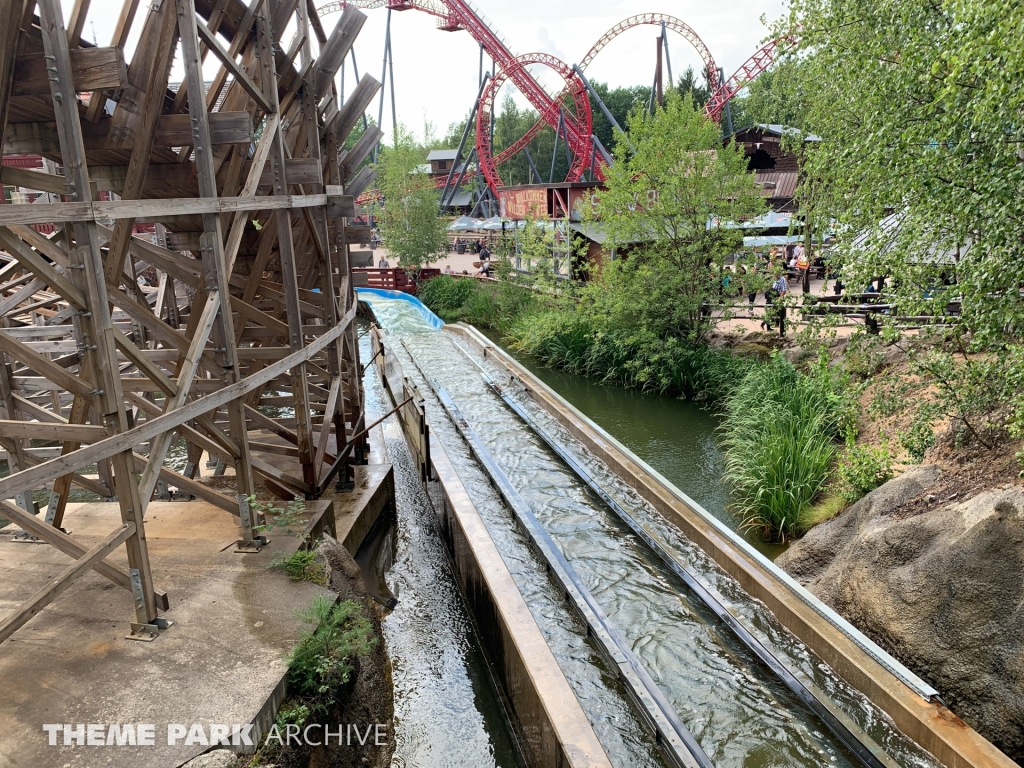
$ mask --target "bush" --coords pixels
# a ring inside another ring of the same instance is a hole
[[[848,504],[855,502],[893,477],[892,457],[886,444],[875,448],[868,446],[857,446],[850,435],[847,440],[847,447],[836,468],[836,477],[839,493]]]
[[[663,338],[652,332],[641,330],[601,330],[582,315],[564,310],[522,315],[509,329],[507,337],[513,349],[531,356],[542,364],[627,387],[710,402],[722,398],[753,364],[751,360],[701,345],[693,345],[675,337]]]
[[[419,288],[418,297],[428,308],[444,320],[449,321],[449,318],[458,313],[474,291],[476,281],[451,277],[446,275],[442,275],[428,280]]]
[[[315,550],[298,550],[289,555],[280,552],[270,563],[269,567],[282,569],[293,581],[309,581],[324,587],[328,586],[328,577],[322,565],[317,559],[317,554]]]
[[[300,639],[288,657],[289,689],[305,700],[313,711],[325,711],[330,704],[334,690],[347,683],[354,668],[355,659],[369,653],[377,642],[368,619],[364,616],[360,605],[352,600],[334,604],[327,596],[317,595],[309,607],[299,612],[299,616],[309,627],[302,632]]]
[[[481,327],[505,330],[520,316],[532,310],[538,302],[536,294],[527,288],[510,281],[488,282],[442,275],[426,282],[420,289],[419,298],[425,305],[446,322],[465,322]]]
[[[823,356],[809,374],[802,374],[780,357],[773,357],[769,362],[751,369],[726,401],[726,417],[721,428],[726,461],[726,477],[734,486],[734,507],[746,527],[758,530],[764,538],[784,541],[798,535],[807,512],[826,486],[836,453],[836,438],[850,419],[849,407],[842,393],[845,382],[829,369]]]

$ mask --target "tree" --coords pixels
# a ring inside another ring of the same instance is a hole
[[[775,31],[797,37],[788,90],[801,96],[806,128],[823,138],[804,166],[815,185],[800,194],[814,198],[815,209],[833,217],[842,241],[836,255],[848,285],[859,286],[878,276],[889,277],[886,288],[901,315],[943,314],[949,300],[960,299],[961,311],[946,337],[961,363],[953,374],[922,368],[922,375],[941,389],[943,379],[956,383],[953,393],[962,403],[981,395],[992,381],[1024,381],[1024,304],[1020,292],[1024,279],[1024,88],[1024,47],[1020,43],[1024,5],[1013,0],[946,0],[938,4],[907,0],[795,0]],[[1018,386],[1002,389],[1015,410],[1017,427],[1024,431],[1024,403]],[[974,370],[993,361],[1000,362],[999,369]]]
[[[1018,84],[1024,79],[1024,51],[1018,36],[1024,21],[1024,5],[1006,0],[981,3],[970,0],[924,3],[905,0],[848,3],[837,0],[795,0],[786,27],[800,30],[796,84],[807,101],[806,128],[824,139],[808,159],[808,171],[822,182],[816,185],[817,208],[827,208],[843,233],[871,232],[862,243],[839,250],[853,286],[883,274],[892,278],[888,288],[898,296],[902,312],[931,315],[935,297],[954,278],[957,285],[943,297],[962,296],[961,330],[983,344],[999,343],[1024,334],[1024,307],[1019,292],[1024,263],[1020,232],[1024,231],[1024,93]]]
[[[378,186],[383,198],[382,204],[375,204],[374,213],[378,221],[383,242],[392,257],[396,258],[400,266],[417,269],[436,260],[447,248],[447,221],[439,215],[440,192],[435,186],[433,178],[422,169],[426,154],[425,150],[416,144],[406,130],[399,126],[396,130],[395,146],[383,148],[378,166]]]
[[[665,105],[651,114],[638,107],[629,117],[628,143],[620,134],[615,164],[607,171],[607,190],[602,192],[594,210],[585,210],[585,217],[608,233],[607,246],[629,254],[604,267],[599,279],[587,291],[594,313],[605,314],[611,325],[641,327],[664,335],[676,335],[696,344],[705,340],[715,323],[711,307],[730,300],[721,289],[724,258],[740,249],[743,232],[723,225],[757,216],[766,206],[742,151],[733,145],[722,145],[719,126],[707,118],[690,97],[669,93]]]

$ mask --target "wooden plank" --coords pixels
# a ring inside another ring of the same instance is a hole
[[[208,340],[221,304],[219,292],[209,292],[194,335],[185,354],[178,373],[178,392],[169,398],[164,409],[165,414],[172,412],[184,404],[193,380],[198,372],[200,358]],[[148,506],[173,435],[172,431],[166,431],[152,440],[150,451],[150,459],[139,481],[140,494],[144,510]]]
[[[20,305],[32,297],[32,296],[45,287],[45,283],[37,278],[35,278],[23,286],[10,296],[0,301],[0,319],[8,314],[16,311]]]
[[[211,488],[189,478],[166,467],[161,467],[159,471],[159,477],[166,482],[176,486],[186,491],[190,494],[210,503],[236,516],[239,515],[238,503],[235,499],[227,497]],[[134,453],[132,457],[137,470],[144,470],[148,465],[147,458]]]
[[[254,140],[254,135],[251,114],[243,111],[234,111],[230,112],[218,112],[210,114],[210,124],[211,140],[213,144],[235,144],[250,145]],[[186,113],[175,115],[161,115],[157,120],[153,143],[160,146],[192,146],[194,141],[189,117]]]
[[[8,335],[4,330],[0,330],[0,349],[26,365],[67,391],[87,397],[91,397],[95,388],[81,376],[75,376],[43,355],[36,352],[27,346]]]
[[[311,494],[316,490],[313,486],[299,479],[256,457],[251,457],[252,467],[254,471],[260,474],[297,491],[299,494]]]
[[[367,165],[362,168],[353,179],[346,184],[346,192],[354,197],[358,197],[367,189],[372,185],[376,178],[377,171],[374,167]]]
[[[63,424],[35,422],[0,420],[0,437],[83,442],[94,442],[109,436],[107,431],[104,427],[80,424]]]
[[[73,51],[79,48],[82,34],[90,5],[90,0],[76,0],[69,19],[67,33],[69,46]]]
[[[326,186],[327,200],[327,204],[325,214],[330,217],[343,217],[352,218],[356,216],[355,198],[353,196],[344,194],[342,186]]]
[[[244,70],[234,60],[234,56],[224,49],[213,33],[204,24],[197,22],[196,27],[199,39],[214,53],[242,89],[256,101],[257,105],[266,112],[271,113],[275,111],[269,99]]]
[[[129,83],[123,49],[115,47],[93,48],[73,48],[70,53],[74,91],[88,91],[106,89],[121,89]],[[15,79],[12,96],[34,96],[50,94],[50,85],[46,68],[47,64],[42,53],[18,57],[15,64]]]
[[[67,193],[64,176],[51,174],[36,170],[17,168],[10,166],[3,166],[0,170],[0,180],[6,185],[63,195]]]
[[[86,299],[84,295],[62,272],[58,270],[40,254],[31,248],[8,228],[0,226],[0,245],[18,260],[25,268],[29,270],[38,278],[44,281],[65,299],[75,306],[82,309],[86,308]]]
[[[348,4],[330,36],[321,48],[317,62],[316,75],[313,83],[317,102],[325,96],[331,83],[352,47],[367,17],[354,6]]]
[[[78,577],[84,575],[136,532],[135,523],[127,522],[106,537],[42,589],[36,592],[29,600],[22,604],[10,615],[0,622],[0,642],[4,641],[39,612],[54,599],[68,589]]]
[[[327,131],[336,132],[340,142],[344,141],[355,126],[356,122],[360,120],[381,87],[380,83],[370,75],[364,74],[354,90],[326,129]]]
[[[285,159],[285,184],[290,185],[315,184],[322,183],[322,174],[320,161],[315,158],[300,158],[296,159]],[[265,167],[259,182],[260,186],[273,186],[274,182],[272,168]]]
[[[323,420],[316,449],[315,464],[319,468],[323,462],[329,440],[333,419],[336,412],[342,382],[340,376],[336,376],[332,379]]]
[[[224,214],[238,211],[251,212],[256,211],[297,209],[326,205],[326,195],[315,195],[297,195],[217,198],[183,198],[168,200],[126,200],[78,203],[25,204],[0,206],[0,225],[72,222],[97,222],[110,219],[121,220],[130,219],[151,220],[161,217],[200,215],[210,213]]]
[[[255,196],[260,179],[262,175],[280,124],[280,117],[275,113],[269,116],[259,142],[253,155],[248,174],[239,196],[242,197]],[[232,273],[248,217],[241,213],[235,213],[225,248],[225,262],[228,275]]]
[[[383,131],[377,125],[370,125],[363,133],[355,144],[344,156],[342,163],[344,180],[348,182],[358,171],[360,166],[369,156],[380,142],[384,135]]]

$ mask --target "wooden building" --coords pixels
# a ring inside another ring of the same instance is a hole
[[[742,129],[732,136],[732,140],[742,147],[748,159],[748,169],[755,172],[757,184],[762,188],[772,210],[780,212],[796,212],[794,197],[799,179],[799,161],[797,155],[785,148],[784,138],[800,135],[796,129],[774,124],[769,125],[761,124]],[[807,135],[805,141],[820,141],[819,136]]]

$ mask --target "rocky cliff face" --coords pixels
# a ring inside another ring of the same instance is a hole
[[[778,559],[777,563],[913,671],[936,687],[953,711],[1017,762],[1024,762],[1024,489],[1012,485],[986,490],[966,500],[936,498],[931,492],[942,487],[942,472],[938,466],[920,466],[879,488],[836,518],[816,527]]]

